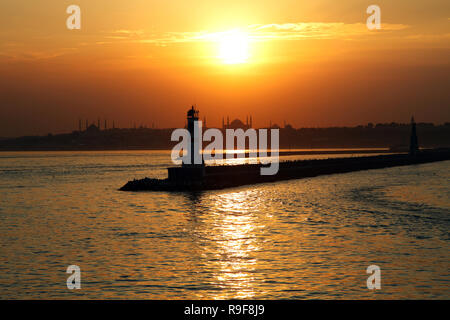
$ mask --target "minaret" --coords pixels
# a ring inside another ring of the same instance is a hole
[[[107,121],[105,118],[104,123],[104,129],[107,130]]]
[[[222,129],[225,129],[224,117],[222,117]]]
[[[411,122],[411,129],[410,146],[410,150],[409,154],[413,156],[417,154],[419,150],[418,143],[418,141],[416,129],[416,124],[414,118],[415,117],[412,117]]]
[[[253,128],[252,120],[252,116],[250,116],[250,128]]]
[[[87,131],[88,127],[88,119],[86,119],[85,126],[86,124],[85,128]]]

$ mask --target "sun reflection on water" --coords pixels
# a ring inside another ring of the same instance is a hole
[[[255,297],[254,285],[257,280],[254,276],[257,268],[258,260],[254,254],[260,250],[258,235],[264,227],[254,213],[254,209],[258,204],[256,192],[249,191],[220,193],[212,195],[208,202],[215,204],[210,208],[207,216],[203,215],[203,224],[197,232],[203,234],[208,240],[206,244],[203,239],[203,246],[206,246],[205,251],[206,264],[205,269],[213,271],[211,280],[218,289],[212,298],[217,299],[243,299]]]
[[[218,263],[218,270],[215,274],[219,282],[221,287],[227,288],[234,292],[234,298],[243,299],[254,297],[254,287],[252,284],[255,280],[253,274],[258,260],[251,254],[259,249],[258,243],[255,234],[257,233],[255,217],[251,213],[248,201],[248,191],[246,192],[235,192],[222,194],[216,202],[216,206],[213,210],[219,213],[216,217],[216,230],[221,241],[218,241],[218,245],[216,255]],[[228,294],[225,296],[220,294],[215,298],[220,299],[227,298]]]

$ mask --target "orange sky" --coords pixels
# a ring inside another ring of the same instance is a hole
[[[281,124],[285,120],[297,127],[304,126],[356,125],[371,122],[407,122],[413,113],[419,121],[441,123],[450,120],[450,2],[446,0],[410,0],[380,1],[382,30],[369,31],[366,27],[366,8],[374,2],[357,0],[339,1],[326,0],[306,1],[292,0],[226,1],[137,0],[51,1],[3,0],[0,4],[0,137],[70,131],[77,128],[79,118],[95,121],[98,117],[114,120],[119,126],[128,127],[134,123],[150,125],[154,122],[160,127],[179,127],[184,125],[184,114],[190,104],[196,103],[210,125],[221,125],[222,116],[245,119],[247,114],[253,115],[255,126],[265,126],[271,121]],[[248,57],[244,63],[228,64],[221,57],[222,34],[236,29],[248,39]],[[67,30],[65,9],[73,3],[81,7],[81,30]]]

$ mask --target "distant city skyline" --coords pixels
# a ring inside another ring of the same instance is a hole
[[[345,126],[313,126],[297,127],[285,120],[281,123],[270,121],[260,126],[253,126],[253,116],[249,116],[247,121],[238,118],[222,117],[223,122],[219,125],[209,125],[205,126],[205,117],[199,120],[203,121],[203,127],[223,129],[236,129],[241,128],[245,130],[252,128],[254,129],[263,128],[280,128],[280,129],[289,127],[295,129],[303,129],[320,128],[324,129],[333,128],[347,128],[363,127],[374,128],[381,125],[382,126],[396,125],[403,126],[409,126],[411,122],[397,122],[393,121],[389,122],[371,122],[360,124]],[[99,131],[114,129],[144,129],[167,130],[172,130],[180,127],[169,127],[159,126],[157,122],[147,123],[132,122],[130,125],[120,125],[119,121],[98,118],[94,120],[84,119],[79,119],[76,126],[63,129],[58,132],[48,132],[37,135],[44,136],[48,134],[64,134],[71,133],[76,131],[83,132],[93,127],[101,129]],[[417,125],[428,125],[432,124],[434,126],[449,125],[450,121],[446,121],[437,123],[431,122],[418,121]],[[22,136],[0,136],[0,138],[11,138],[20,137]]]
[[[98,120],[89,120],[83,119],[81,122],[81,130],[80,129],[80,121],[74,122],[66,128],[54,131],[42,131],[41,133],[17,135],[0,135],[0,138],[16,138],[26,136],[44,136],[50,134],[55,134],[53,135],[71,133],[75,131],[84,131],[89,127],[94,126],[101,129],[99,130],[122,129],[142,129],[170,130],[183,127],[185,126],[171,127],[160,126],[157,122],[146,123],[132,122],[129,124],[124,123],[123,126],[120,121],[112,120],[111,121],[107,120],[107,125],[105,125],[105,119],[100,120],[100,126],[98,126]],[[343,128],[347,127],[351,128],[358,127],[365,127],[381,125],[389,125],[393,124],[400,125],[409,125],[409,121],[395,122],[397,121],[381,122],[374,122],[362,123],[351,125],[310,126],[296,126],[289,122],[285,121],[279,123],[272,121],[267,122],[266,124],[262,123],[260,126],[250,125],[246,126],[243,120],[238,118],[234,118],[229,120],[232,122],[239,121],[244,125],[238,127],[243,129],[254,128],[254,129],[263,128],[285,128],[289,126],[295,129],[324,128],[322,129],[333,128]],[[418,121],[418,125],[425,124],[431,124],[435,126],[448,125],[450,121],[432,122]],[[209,125],[209,121],[207,127],[214,128],[224,129],[222,123],[215,125]],[[229,129],[235,129],[235,126],[231,125]],[[225,129],[228,128],[225,123]]]

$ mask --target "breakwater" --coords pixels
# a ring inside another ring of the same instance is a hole
[[[450,149],[423,151],[413,156],[406,154],[395,154],[346,158],[338,158],[319,160],[304,160],[280,162],[278,174],[270,176],[264,176],[260,174],[261,164],[230,165],[216,166],[207,166],[200,168],[190,168],[178,167],[168,168],[169,174],[168,179],[154,179],[148,178],[130,181],[120,188],[121,191],[196,191],[220,189],[260,183],[265,183],[293,179],[298,179],[323,175],[393,167],[398,166],[411,165],[450,160]]]

